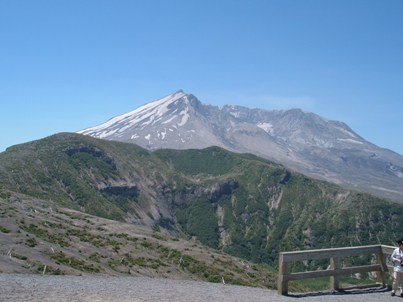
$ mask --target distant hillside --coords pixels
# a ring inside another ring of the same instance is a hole
[[[151,152],[135,145],[102,140],[77,134],[62,133],[40,140],[12,147],[0,154],[0,195],[5,206],[25,207],[17,202],[14,194],[22,194],[27,201],[34,200],[48,209],[53,206],[68,208],[88,214],[163,231],[171,235],[197,240],[210,247],[258,263],[276,264],[279,251],[382,243],[392,244],[402,228],[403,220],[403,205],[369,195],[348,190],[326,182],[315,180],[289,170],[282,166],[250,154],[233,153],[217,147],[211,147],[201,150],[159,150]],[[37,217],[34,210],[30,219],[35,226],[23,228],[20,220],[14,223],[23,231],[38,236],[36,228],[42,228],[44,216]],[[4,210],[0,223],[6,229],[7,213],[10,209]],[[60,242],[53,243],[60,245],[67,233],[61,233]],[[42,236],[40,240],[49,241],[50,236]]]

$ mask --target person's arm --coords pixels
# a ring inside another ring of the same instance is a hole
[[[391,256],[391,260],[394,262],[398,261],[400,264],[400,257],[396,250],[394,250]]]

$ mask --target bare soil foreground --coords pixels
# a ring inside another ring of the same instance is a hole
[[[129,301],[133,302],[156,301],[182,301],[191,302],[206,301],[210,302],[215,301],[269,301],[273,302],[292,301],[304,302],[309,301],[341,301],[345,302],[352,301],[398,301],[399,297],[391,297],[389,290],[375,288],[363,290],[353,290],[342,293],[332,293],[328,292],[309,294],[297,294],[290,296],[279,296],[276,291],[259,288],[184,280],[176,280],[142,277],[109,277],[77,276],[50,276],[14,274],[0,274],[0,301],[14,302],[23,301],[31,302],[42,301],[90,302]]]

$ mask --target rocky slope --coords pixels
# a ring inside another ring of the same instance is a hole
[[[3,196],[0,201],[0,273],[30,273],[46,275],[81,275],[126,276],[143,276],[185,280],[195,280],[273,288],[275,287],[275,273],[261,266],[219,252],[208,248],[195,241],[189,241],[179,237],[174,237],[164,231],[154,230],[148,227],[124,223],[93,216],[69,209],[60,207],[52,202],[40,200],[20,194],[10,193],[6,194],[3,190]]]

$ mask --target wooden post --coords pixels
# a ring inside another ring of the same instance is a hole
[[[376,272],[377,278],[377,283],[383,284],[382,285],[382,287],[386,287],[385,276],[385,270],[387,270],[386,261],[384,256],[383,255],[382,250],[381,252],[376,254],[377,263],[378,263],[380,267],[380,271],[378,271]]]
[[[339,276],[335,274],[335,275],[330,276],[330,289],[336,291],[338,291],[340,287],[339,286]],[[336,270],[340,269],[340,258],[336,257],[331,257],[330,260],[330,270],[336,271]]]
[[[282,253],[280,253],[279,258],[279,268],[278,287],[278,294],[283,295],[287,295],[288,293],[288,280],[284,278],[287,273],[287,264],[288,263],[284,262],[284,258]]]

